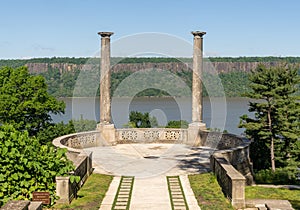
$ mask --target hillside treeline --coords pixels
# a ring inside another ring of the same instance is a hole
[[[89,63],[94,64],[99,64],[99,58],[93,57],[83,57],[79,58],[69,57],[53,57],[51,58],[43,58],[21,59],[4,59],[0,60],[0,67],[3,66],[18,67],[26,65],[28,63],[49,63],[47,64],[56,63],[64,63],[77,64],[77,65]],[[300,57],[277,57],[270,56],[266,57],[211,57],[204,59],[213,62],[277,62],[296,63],[300,63]],[[130,57],[126,58],[114,57],[111,59],[113,63],[148,63],[146,62],[155,63],[181,62],[191,62],[193,58],[180,58],[158,57]]]

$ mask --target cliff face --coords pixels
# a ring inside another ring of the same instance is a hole
[[[125,71],[129,71],[134,72],[142,70],[153,69],[169,70],[175,72],[186,71],[192,69],[192,63],[169,62],[169,63],[118,63],[112,67],[112,71],[116,72]],[[40,73],[45,72],[52,68],[53,69],[59,69],[61,72],[78,70],[83,71],[88,71],[94,68],[99,68],[99,65],[95,64],[81,64],[59,63],[27,63],[26,65],[31,73]],[[239,71],[248,72],[257,67],[260,62],[204,62],[204,68],[206,72],[210,72],[227,73],[235,71]],[[266,62],[262,63],[268,67],[273,66],[278,66],[283,63],[277,62]],[[299,67],[300,63],[297,63],[296,66]]]

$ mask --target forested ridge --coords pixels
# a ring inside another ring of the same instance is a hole
[[[93,58],[85,58],[53,57],[51,58],[38,58],[26,59],[0,60],[0,66],[9,66],[14,68],[22,66],[27,66],[29,70],[32,74],[38,74],[45,77],[48,88],[48,92],[55,97],[70,97],[75,96],[82,97],[95,96],[94,86],[99,78],[99,67],[100,59],[95,57]],[[210,96],[223,96],[225,91],[226,97],[236,97],[241,96],[249,90],[249,86],[248,73],[260,63],[264,63],[271,66],[275,66],[284,63],[300,66],[300,57],[215,57],[213,58],[205,58],[203,63],[209,67],[213,66],[219,74],[217,76],[209,73],[210,71],[204,73],[204,79],[207,83],[204,86],[204,96],[208,96],[207,87]],[[123,80],[133,73],[141,69],[160,68],[171,72],[182,79],[190,89],[192,84],[192,79],[191,66],[192,58],[175,58],[153,57],[134,58],[112,58],[111,60],[113,67],[112,75],[111,79],[112,83],[112,94]],[[148,89],[138,93],[138,96],[165,96],[169,93],[156,89]],[[80,86],[80,91],[73,92],[76,86]],[[147,78],[143,78],[140,83],[147,82]],[[218,78],[220,78],[222,86],[219,85]],[[126,96],[126,91],[120,96]],[[183,91],[180,95],[187,95]]]
[[[80,64],[84,64],[88,62],[96,64],[99,63],[99,58],[95,57],[81,57],[77,58],[73,57],[53,57],[49,58],[45,57],[45,58],[18,59],[0,59],[0,66],[7,66],[16,67],[23,66],[28,63],[61,63]],[[212,57],[204,58],[205,61],[210,60],[208,61],[215,62],[279,62],[296,63],[300,63],[300,57],[280,57],[269,56],[265,57]],[[112,57],[112,63],[116,62],[121,63],[144,63],[148,62],[152,63],[173,62],[191,62],[192,58],[185,57],[183,58],[177,57],[179,58],[159,57],[128,57],[124,58],[118,57]]]

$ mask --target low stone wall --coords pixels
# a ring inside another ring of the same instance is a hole
[[[87,179],[88,177],[92,172],[92,153],[83,152],[79,154],[78,153],[77,157],[72,160],[75,166],[75,171],[74,169],[73,175],[78,176],[80,176],[80,182],[78,183],[72,183],[70,182],[70,178],[69,176],[65,177],[56,177],[56,193],[60,198],[58,202],[59,203],[70,203],[76,196],[78,191]]]
[[[73,175],[80,176],[80,183],[70,183],[70,176],[64,177],[56,177],[56,193],[60,198],[58,203],[70,203],[76,196],[78,191],[92,172],[92,152],[87,152],[82,149],[88,147],[98,146],[99,140],[98,136],[100,132],[96,131],[92,131],[90,132],[86,132],[78,133],[62,136],[53,140],[53,144],[57,147],[61,148],[65,148],[68,150],[67,155],[68,159],[69,159],[73,162],[75,166],[75,171],[74,169]]]
[[[245,184],[246,180],[244,176],[237,171],[224,157],[221,153],[216,153],[211,156],[211,168],[215,175],[216,175],[218,182],[222,188],[222,190],[226,196],[230,199],[232,206],[238,209],[239,208],[244,208],[245,206]]]
[[[117,143],[153,143],[157,142],[162,143],[162,142],[169,143],[186,143],[188,138],[188,134],[187,129],[183,129],[157,128],[132,128],[128,129],[117,129],[116,132],[116,139]]]
[[[85,148],[98,146],[101,142],[100,138],[100,134],[99,131],[90,131],[88,132],[84,132],[71,134],[62,136],[55,139],[53,141],[54,146],[62,148],[66,148],[71,152],[79,152],[81,151],[76,149],[81,149]]]
[[[245,208],[245,184],[251,185],[253,182],[253,175],[252,164],[250,160],[249,154],[249,150],[250,142],[247,138],[242,137],[231,134],[225,134],[217,132],[204,132],[204,131],[200,133],[202,146],[207,146],[217,149],[210,157],[211,169],[216,176],[219,183],[224,193],[231,201],[232,205],[236,208]]]
[[[218,153],[222,154],[225,159],[238,171],[246,178],[246,184],[249,185],[253,184],[253,168],[252,163],[249,156],[249,147],[251,142],[246,138],[242,137],[232,134],[224,134],[217,132],[201,132],[202,146],[208,146],[216,149],[215,154]]]

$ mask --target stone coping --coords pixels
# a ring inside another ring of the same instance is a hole
[[[69,152],[73,153],[77,153],[78,154],[83,152],[83,149],[77,149],[70,147],[67,146],[62,143],[62,139],[63,140],[78,136],[83,136],[87,134],[96,134],[100,132],[98,131],[94,130],[96,131],[91,131],[85,132],[75,133],[62,136],[59,137],[54,139],[52,142],[55,147],[62,148],[66,148]]]

